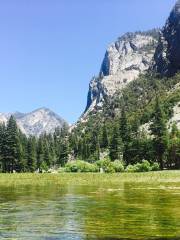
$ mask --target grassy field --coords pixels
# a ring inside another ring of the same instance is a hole
[[[137,173],[132,173],[110,174],[81,173],[73,174],[69,173],[53,174],[33,174],[29,173],[17,174],[0,174],[0,187],[32,186],[36,186],[57,185],[62,185],[66,184],[77,185],[98,185],[102,184],[113,185],[117,185],[124,182],[135,183],[145,183],[149,184],[166,183],[180,183],[180,171],[163,171],[159,172]]]

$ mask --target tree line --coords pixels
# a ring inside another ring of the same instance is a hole
[[[36,171],[41,172],[50,168],[56,165],[64,165],[68,158],[67,139],[67,134],[68,130],[66,126],[61,129],[57,128],[53,134],[44,134],[37,138],[33,136],[28,137],[23,134],[18,127],[16,121],[12,115],[7,124],[0,124],[0,168],[1,172],[34,172]]]
[[[65,125],[62,129],[56,129],[54,134],[43,134],[37,138],[33,136],[26,137],[19,129],[13,116],[11,116],[7,124],[0,124],[0,172],[41,172],[55,166],[60,167],[64,167],[69,160],[82,160],[90,163],[94,163],[101,159],[108,158],[112,163],[120,159],[126,166],[140,163],[146,160],[152,163],[158,163],[161,169],[180,169],[180,132],[174,123],[170,131],[167,128],[167,119],[163,107],[158,98],[156,98],[152,120],[149,124],[150,131],[148,134],[140,129],[140,124],[137,118],[130,122],[127,116],[125,105],[121,107],[121,113],[119,118],[107,120],[98,118],[98,113],[94,120],[89,119],[88,124],[80,126],[81,124],[70,133]]]
[[[86,125],[85,129],[75,130],[70,142],[76,158],[92,162],[99,160],[102,156],[102,153],[106,153],[106,155],[112,162],[116,160],[122,160],[126,166],[140,163],[144,160],[147,160],[152,163],[158,163],[161,169],[167,168],[168,169],[180,169],[180,132],[175,123],[168,130],[168,119],[166,115],[165,110],[158,97],[157,96],[155,103],[152,119],[149,123],[149,133],[140,129],[141,124],[137,116],[132,120],[130,122],[125,106],[121,106],[121,112],[120,117],[112,120],[105,119],[102,124],[101,116],[94,119],[96,120],[89,120],[89,125]]]

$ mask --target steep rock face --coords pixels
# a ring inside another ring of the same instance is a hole
[[[154,55],[158,40],[159,36],[159,30],[151,30],[153,31],[144,32],[128,33],[121,37],[115,42],[110,45],[106,52],[101,68],[100,72],[99,77],[94,77],[91,81],[89,86],[89,90],[86,110],[83,116],[84,118],[90,112],[96,108],[101,109],[103,103],[106,99],[111,97],[118,91],[122,89],[129,83],[134,80],[138,78],[138,76],[146,71],[150,66]]]
[[[46,108],[41,108],[29,113],[25,114],[17,112],[13,113],[13,114],[10,113],[6,114],[0,113],[0,122],[2,122],[7,123],[8,119],[12,115],[16,118],[17,123],[22,132],[28,136],[32,135],[34,136],[38,136],[46,132],[47,133],[53,133],[54,131],[57,127],[62,128],[63,124],[68,125],[66,121],[52,111]]]
[[[171,76],[173,75],[180,70],[180,0],[178,0],[169,17],[160,35],[160,39],[155,53],[153,69],[158,73],[159,73],[164,76]]]

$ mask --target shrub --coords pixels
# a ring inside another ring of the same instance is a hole
[[[46,163],[47,162],[42,162],[40,166],[40,170],[43,172],[47,172],[48,171],[48,167]]]
[[[136,172],[137,171],[136,166],[137,165],[128,165],[125,171],[128,172]]]
[[[142,163],[137,163],[136,166],[136,171],[139,172],[148,172],[152,170],[150,163],[146,160],[143,160]]]
[[[96,162],[97,166],[100,170],[101,167],[105,173],[115,173],[115,170],[111,161],[107,158],[107,159],[100,160]]]
[[[105,173],[115,173],[115,170],[112,164],[112,162],[110,165],[106,166],[105,170],[104,168]]]
[[[152,170],[152,168],[150,164],[147,160],[143,160],[142,163],[138,163],[134,165],[128,165],[126,169],[126,172],[148,172]]]
[[[70,162],[65,165],[65,171],[68,172],[97,172],[98,170],[97,166],[95,164],[91,164],[87,162],[78,160],[76,161]]]
[[[104,159],[97,161],[96,164],[99,168],[103,168],[109,164],[110,160],[108,159]]]
[[[78,172],[78,169],[77,162],[70,162],[66,164],[65,167],[65,171],[68,172]]]
[[[159,171],[160,169],[160,165],[157,163],[153,163],[151,169],[152,167],[152,171]]]
[[[113,162],[112,161],[112,165],[116,173],[117,172],[124,172],[124,165],[122,161],[117,160]]]

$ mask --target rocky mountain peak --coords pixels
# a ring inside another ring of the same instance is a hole
[[[144,32],[126,33],[115,42],[110,45],[107,50],[101,67],[100,74],[101,75],[106,76],[118,74],[120,72],[124,70],[129,70],[134,68],[136,70],[142,68],[147,68],[147,66],[149,62],[149,57],[152,58],[152,54],[154,53],[154,49],[157,42],[157,38],[155,34],[153,36],[153,33],[157,33],[155,29],[154,31]],[[131,62],[135,59],[132,57],[135,57],[137,61]]]
[[[28,136],[32,135],[37,136],[39,136],[44,133],[53,133],[56,128],[61,128],[65,125],[68,125],[67,122],[58,115],[49,109],[44,107],[37,109],[32,112],[24,114],[24,113],[17,112],[13,113],[0,113],[0,122],[2,122],[6,123],[11,115],[13,115],[16,119],[18,125],[22,132]]]
[[[180,70],[180,44],[179,46],[180,40],[180,1],[178,0],[170,14],[170,15],[165,25],[160,34],[160,37],[158,45],[155,54],[154,59],[154,63],[153,68],[155,71],[163,76],[171,76],[173,75]]]

